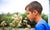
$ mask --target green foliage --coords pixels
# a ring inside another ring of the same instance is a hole
[[[11,14],[10,13],[4,14],[0,14],[0,24],[2,21],[6,21],[8,27],[10,25],[8,24],[12,22],[12,18],[11,17],[15,14],[19,15],[18,14],[18,12]],[[36,23],[34,22],[30,22],[28,18],[27,17],[26,11],[24,14],[22,14],[20,13],[23,19],[22,18],[22,23],[26,16],[27,19],[25,19],[29,22],[26,22],[30,25],[32,26],[30,27],[35,27]],[[44,14],[41,14],[41,16],[47,23],[48,21],[48,16]],[[23,24],[22,25],[20,28],[25,28],[27,26]]]
[[[48,23],[48,16],[43,13],[42,15],[41,13],[41,17]]]
[[[27,17],[26,11],[24,14],[21,14],[22,18],[25,19],[23,18]]]

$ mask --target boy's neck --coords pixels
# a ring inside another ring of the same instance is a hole
[[[36,17],[35,22],[38,23],[41,19],[42,21],[41,15],[40,15]]]

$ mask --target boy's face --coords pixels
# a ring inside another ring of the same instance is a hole
[[[27,9],[26,10],[27,16],[30,20],[31,22],[34,21],[35,18],[37,14],[35,10],[33,13],[31,12]]]

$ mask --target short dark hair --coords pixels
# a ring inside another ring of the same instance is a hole
[[[43,8],[42,7],[40,3],[36,1],[34,1],[32,2],[25,7],[25,10],[28,8],[29,11],[34,12],[32,11],[37,10],[40,15],[41,13]]]

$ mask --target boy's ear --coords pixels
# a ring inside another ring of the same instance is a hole
[[[37,15],[38,11],[36,10],[34,10],[33,13],[35,15]]]

